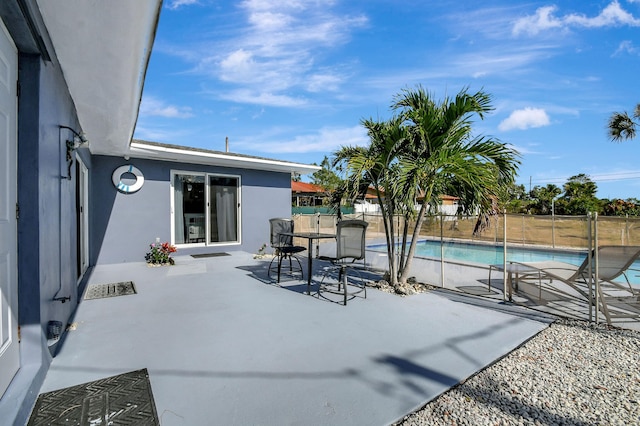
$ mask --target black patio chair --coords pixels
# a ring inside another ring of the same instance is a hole
[[[284,260],[288,260],[289,264],[289,274],[293,276],[298,272],[303,280],[302,265],[296,254],[307,250],[302,246],[297,246],[293,244],[293,240],[294,224],[293,220],[285,218],[273,218],[269,220],[270,222],[270,244],[274,251],[274,256],[269,265],[268,274],[270,279],[274,261],[277,259],[277,282],[280,283],[282,264]],[[294,267],[293,258],[297,261],[298,267]]]
[[[330,261],[334,267],[327,269],[319,285],[317,293],[318,297],[328,298],[321,294],[325,292],[341,295],[343,296],[343,304],[346,306],[348,300],[355,298],[358,294],[363,293],[366,299],[366,283],[357,268],[364,266],[364,263],[356,263],[356,261],[364,260],[365,256],[366,234],[368,223],[362,220],[343,220],[337,223],[336,248],[336,257],[321,256],[320,259]],[[338,276],[336,283],[331,279],[327,280],[331,272],[337,270]],[[352,271],[352,277],[348,277],[348,271]]]

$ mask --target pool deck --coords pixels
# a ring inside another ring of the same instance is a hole
[[[369,288],[366,299],[358,298],[343,306],[304,294],[306,281],[286,280],[279,286],[266,276],[268,259],[254,259],[250,253],[233,252],[228,256],[196,259],[177,255],[175,267],[151,268],[142,263],[95,266],[87,277],[88,285],[134,280],[138,294],[82,301],[52,363],[41,391],[45,392],[147,367],[157,410],[162,426],[226,424],[303,425],[389,425],[501,358],[548,326],[553,317],[521,307],[441,289],[404,298]],[[314,280],[319,279],[324,262],[314,261]]]

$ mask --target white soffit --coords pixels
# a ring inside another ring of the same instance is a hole
[[[77,111],[80,125],[90,142],[90,149],[93,154],[121,155],[128,151],[137,119],[144,80],[162,4],[162,0],[36,0]]]
[[[314,173],[322,168],[318,166],[244,155],[176,146],[151,143],[147,143],[135,139],[131,144],[128,156],[135,158],[169,161],[189,164],[216,165],[214,166],[280,172],[305,174]]]

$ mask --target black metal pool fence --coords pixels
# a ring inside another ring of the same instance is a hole
[[[640,218],[599,216],[595,213],[582,216],[506,214],[496,214],[483,218],[479,233],[479,216],[449,215],[443,214],[428,216],[420,228],[419,239],[439,240],[444,248],[445,243],[458,242],[486,244],[504,247],[507,252],[509,248],[522,247],[537,249],[556,249],[596,253],[594,247],[611,246],[640,246]],[[598,321],[603,317],[611,324],[614,312],[625,318],[640,319],[640,296],[638,288],[631,288],[631,294],[616,292],[606,296],[602,291],[599,281],[588,285],[587,290],[561,289],[557,279],[550,278],[542,280],[539,274],[537,283],[531,275],[523,277],[516,291],[511,293],[514,283],[507,285],[509,274],[505,273],[499,281],[488,277],[491,266],[449,260],[423,259],[415,267],[429,283],[478,295],[512,300],[556,313],[558,309],[566,316]],[[334,233],[339,219],[336,215],[315,213],[311,215],[294,215],[296,231]],[[349,215],[341,215],[342,219],[355,218],[368,221],[367,240],[373,243],[384,243],[385,237],[383,218],[380,214],[361,213]],[[369,260],[372,266],[385,268],[384,254],[372,254]],[[589,257],[589,269],[598,271],[598,256]],[[395,217],[394,224],[398,230],[405,226],[402,217]],[[409,236],[413,233],[415,222],[409,222]],[[506,252],[500,271],[507,269]],[[371,258],[381,256],[377,263]]]
[[[435,238],[445,240],[457,240],[487,242],[499,244],[534,246],[588,250],[596,240],[599,245],[640,245],[640,217],[615,217],[592,214],[580,216],[506,214],[496,214],[489,217],[480,233],[474,233],[478,220],[478,216],[436,215],[428,216],[421,227],[420,238]],[[316,214],[307,215],[294,215],[297,230],[305,231],[334,232],[338,218],[335,214]],[[341,218],[357,218],[369,222],[368,235],[370,239],[384,237],[384,226],[381,214],[362,213],[349,215],[343,214]],[[397,217],[393,219],[397,229],[401,229],[404,224],[403,218]],[[409,222],[410,234],[415,226],[415,222]]]

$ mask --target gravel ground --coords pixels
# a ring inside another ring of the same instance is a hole
[[[628,425],[640,425],[640,332],[612,328],[602,325],[595,326],[581,321],[559,320],[502,359],[437,398],[414,413],[407,416],[396,425]]]

